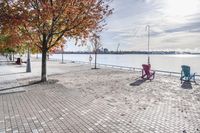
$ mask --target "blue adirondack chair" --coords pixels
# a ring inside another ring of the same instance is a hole
[[[195,78],[195,73],[191,74],[190,70],[190,66],[184,65],[181,66],[182,69],[181,74],[181,78],[180,79],[182,84],[182,81],[188,81],[188,82],[192,81],[196,83]]]

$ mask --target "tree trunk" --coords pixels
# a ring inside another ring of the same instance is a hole
[[[95,50],[95,69],[97,69],[96,65],[97,61],[97,52]]]
[[[47,80],[47,59],[46,61],[47,57],[47,52],[46,48],[43,48],[42,51],[42,66],[41,79],[42,82],[46,82]]]
[[[31,72],[31,68],[30,55],[30,47],[28,46],[27,60],[26,72]]]

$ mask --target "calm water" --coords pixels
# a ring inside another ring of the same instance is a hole
[[[159,70],[167,71],[180,72],[181,68],[182,63],[183,64],[191,66],[191,71],[196,72],[198,73],[196,74],[200,74],[200,55],[150,55],[150,59],[152,67],[152,69]],[[124,66],[141,68],[141,65],[145,63],[147,63],[147,55],[137,55],[133,54],[133,55],[128,54],[120,55],[110,55],[102,54],[97,56],[97,63],[107,64],[114,65]],[[83,54],[65,54],[64,56],[64,60],[68,60],[79,61],[89,62],[89,55]],[[60,61],[62,57],[61,54],[55,54],[50,56],[51,59],[60,59]],[[92,55],[93,59],[92,61],[94,64],[94,55]]]

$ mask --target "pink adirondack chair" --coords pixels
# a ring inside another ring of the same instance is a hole
[[[142,76],[140,77],[144,79],[146,76],[146,79],[151,80],[153,80],[155,76],[155,71],[152,71],[151,69],[151,65],[150,64],[146,65],[148,64],[143,64],[142,67],[143,67],[142,72]]]

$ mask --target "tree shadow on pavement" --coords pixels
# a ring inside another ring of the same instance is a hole
[[[11,87],[0,89],[0,91],[2,91],[14,89],[22,87],[26,87],[37,84],[54,84],[58,82],[60,80],[54,79],[49,79],[48,81],[44,82],[40,81],[42,80],[37,80],[31,81],[27,84],[20,85],[12,87]]]
[[[4,76],[11,75],[19,74],[28,73],[26,72],[18,72],[16,73],[12,73],[0,74],[0,76]]]
[[[130,83],[130,86],[139,86],[146,81],[146,79],[142,79],[139,78],[135,79],[136,81],[132,83]]]
[[[32,82],[28,84],[20,85],[12,87],[11,87],[0,89],[0,91],[10,90],[15,89],[22,87],[25,87],[37,84],[41,83],[41,81],[34,81],[36,82]]]

